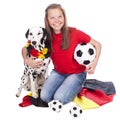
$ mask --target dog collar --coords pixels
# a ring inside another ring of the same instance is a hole
[[[31,44],[31,41],[29,39],[26,45],[27,50],[28,49],[29,54],[37,58],[43,58],[41,59],[46,58],[46,56],[48,52],[48,48],[44,48],[40,51],[36,50]]]

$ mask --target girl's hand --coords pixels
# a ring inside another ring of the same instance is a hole
[[[92,63],[86,67],[86,72],[90,74],[94,74],[96,66],[96,63],[94,62]]]
[[[32,58],[28,58],[25,60],[25,64],[26,64],[32,67],[33,68],[40,68],[43,64],[43,60],[39,59],[40,60],[34,60],[34,58],[30,57]]]

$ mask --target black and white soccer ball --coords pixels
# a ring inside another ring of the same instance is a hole
[[[78,44],[75,49],[74,54],[74,58],[78,63],[86,66],[93,62],[93,61],[95,58],[96,54],[96,50],[94,46],[92,44],[88,43],[87,44],[85,43],[81,43],[83,44]]]
[[[75,118],[80,117],[83,112],[83,110],[81,109],[82,108],[77,105],[74,105],[74,107],[73,105],[69,111],[70,115]]]
[[[52,100],[52,101],[48,103],[49,108],[58,113],[59,112],[62,110],[63,104],[57,100]]]

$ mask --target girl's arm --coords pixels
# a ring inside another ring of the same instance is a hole
[[[42,63],[43,65],[43,60],[38,60],[36,61],[32,58],[34,57],[27,57],[28,52],[27,51],[26,47],[23,47],[22,50],[22,55],[24,62],[24,64],[26,64],[32,67],[33,68],[37,68],[41,67]]]
[[[100,43],[97,41],[93,39],[90,40],[90,44],[91,44],[95,47],[96,51],[96,56],[93,62],[92,64],[91,62],[91,64],[87,66],[86,70],[89,74],[93,74],[97,65],[101,52],[101,45],[102,47],[101,43]]]

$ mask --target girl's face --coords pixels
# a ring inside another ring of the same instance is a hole
[[[48,19],[47,17],[50,27],[53,28],[53,29],[56,34],[61,32],[61,28],[63,27],[64,23],[64,18],[63,14],[61,10],[57,8],[53,9],[49,9],[48,12]]]

